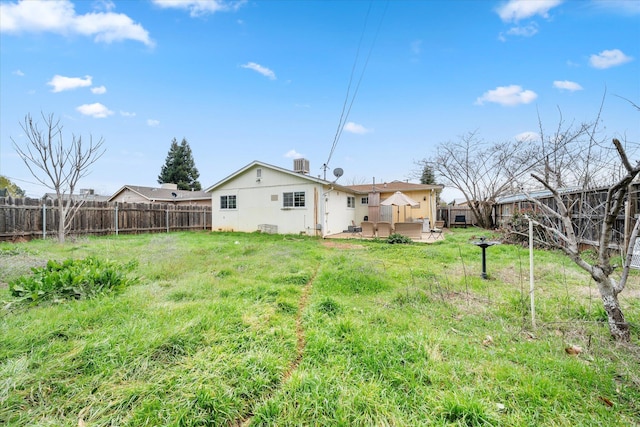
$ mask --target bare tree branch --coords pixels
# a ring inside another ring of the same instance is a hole
[[[106,152],[103,148],[104,141],[101,137],[95,144],[90,136],[89,146],[83,146],[81,137],[72,136],[71,141],[65,145],[63,134],[63,127],[58,119],[52,114],[47,115],[41,113],[44,124],[43,131],[30,115],[26,115],[21,127],[27,139],[23,147],[11,138],[14,148],[36,180],[55,192],[59,214],[58,235],[59,242],[64,242],[65,235],[77,210],[76,203],[72,196],[78,181],[90,172],[90,167]]]

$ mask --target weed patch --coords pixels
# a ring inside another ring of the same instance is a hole
[[[108,261],[104,261],[94,257],[89,257],[82,260],[69,259],[61,263],[54,261],[49,261],[45,267],[32,269],[33,275],[19,277],[9,283],[9,290],[17,302],[26,302],[32,304],[36,304],[46,301],[64,299],[82,299],[91,298],[103,293],[120,291],[137,280],[126,277],[126,273],[135,268],[135,262],[123,265]]]

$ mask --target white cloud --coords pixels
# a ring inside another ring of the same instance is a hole
[[[13,74],[17,76],[20,76],[21,77],[25,75],[22,71],[18,69],[18,70],[13,71]]]
[[[191,17],[196,17],[208,14],[212,14],[217,12],[232,11],[238,10],[241,6],[245,4],[246,0],[233,1],[215,0],[153,0],[153,3],[162,8],[175,8],[189,10]]]
[[[539,136],[538,133],[532,131],[528,131],[519,134],[515,136],[516,141],[521,142],[533,142],[539,140]]]
[[[72,90],[81,87],[88,87],[92,85],[92,77],[87,75],[83,78],[77,77],[67,77],[59,75],[55,75],[47,84],[53,87],[52,92],[56,93],[61,92],[67,90]]]
[[[514,36],[527,37],[531,37],[538,33],[538,24],[532,22],[525,26],[519,26],[510,28],[507,32],[507,35]]]
[[[304,155],[297,152],[297,151],[293,149],[291,150],[290,150],[286,153],[285,153],[284,157],[289,158],[297,159],[298,158],[303,158],[304,156]]]
[[[564,80],[566,81],[554,81],[553,84],[554,87],[562,90],[575,91],[583,90],[583,87],[579,84],[575,82]]]
[[[148,119],[147,121],[147,125],[151,127],[155,127],[159,126],[160,122],[159,120],[152,119]]]
[[[631,0],[592,0],[592,4],[599,9],[608,10],[615,13],[616,12],[627,15],[636,15],[640,14],[640,2]]]
[[[496,10],[503,22],[516,22],[538,15],[544,18],[548,18],[551,9],[561,4],[564,0],[510,0],[503,4]]]
[[[353,122],[350,122],[346,123],[343,129],[347,132],[357,134],[365,134],[373,131],[372,130],[368,129],[361,125]]]
[[[91,92],[94,94],[103,94],[107,92],[107,90],[105,86],[96,86],[98,87],[93,87],[91,88]]]
[[[477,98],[476,103],[478,105],[482,105],[486,102],[496,103],[505,106],[515,106],[521,104],[527,104],[532,102],[537,98],[537,94],[530,90],[524,90],[520,85],[509,85],[511,86],[497,87],[496,89],[485,92],[481,97]]]
[[[630,62],[633,58],[625,55],[621,50],[617,49],[611,50],[605,50],[596,55],[594,54],[590,56],[589,62],[592,67],[600,69],[604,69],[624,64],[625,63]]]
[[[137,115],[135,114],[137,113],[133,112],[120,111],[120,115],[124,117],[134,117]]]
[[[94,41],[110,43],[114,41],[131,40],[139,41],[149,46],[153,45],[148,33],[141,25],[136,23],[126,15],[110,12],[94,12],[81,15],[76,14],[74,6],[69,0],[51,1],[33,1],[21,0],[16,3],[0,3],[0,31],[15,34],[30,32],[49,32],[63,35],[78,34],[88,36],[94,36]],[[107,10],[112,3],[108,2],[105,7]]]
[[[100,103],[94,103],[92,104],[85,104],[80,106],[75,109],[81,113],[81,114],[91,116],[95,118],[105,118],[113,114],[113,111],[109,110],[107,107]]]
[[[115,5],[113,1],[107,0],[95,0],[94,2],[95,8],[99,10],[103,10],[108,12],[114,9],[115,9]]]
[[[259,64],[252,62],[248,63],[240,66],[243,68],[245,68],[253,70],[267,77],[272,80],[276,79],[275,73],[271,70],[268,68],[264,67]]]

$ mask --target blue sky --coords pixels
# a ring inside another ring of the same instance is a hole
[[[560,109],[565,122],[594,120],[603,99],[602,128],[605,135],[640,142],[640,115],[624,98],[640,105],[640,2],[631,0],[415,1],[291,1],[269,0],[245,1],[29,1],[0,1],[0,172],[26,190],[29,196],[40,197],[47,189],[37,184],[12,147],[12,139],[20,145],[25,140],[19,124],[27,114],[53,113],[62,120],[66,137],[105,138],[106,152],[79,185],[109,195],[125,184],[155,186],[172,139],[188,139],[205,188],[256,159],[290,169],[296,156],[310,159],[311,175],[322,176],[322,165],[329,160],[328,179],[336,166],[344,170],[341,184],[410,179],[417,160],[429,157],[437,146],[474,130],[486,141],[517,143],[525,135],[538,132],[538,115],[549,130],[558,125]]]

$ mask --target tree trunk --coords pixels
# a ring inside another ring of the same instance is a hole
[[[472,211],[476,218],[479,227],[486,229],[490,229],[493,228],[493,203],[483,201],[479,202],[475,202],[470,206]]]
[[[59,200],[58,209],[59,214],[58,233],[58,241],[61,245],[65,243],[65,230],[66,214],[66,210],[62,200]]]
[[[608,319],[608,323],[611,335],[617,341],[626,342],[630,342],[630,329],[629,325],[626,321],[618,299],[617,294],[609,282],[609,278],[603,277],[596,279],[599,290]]]

